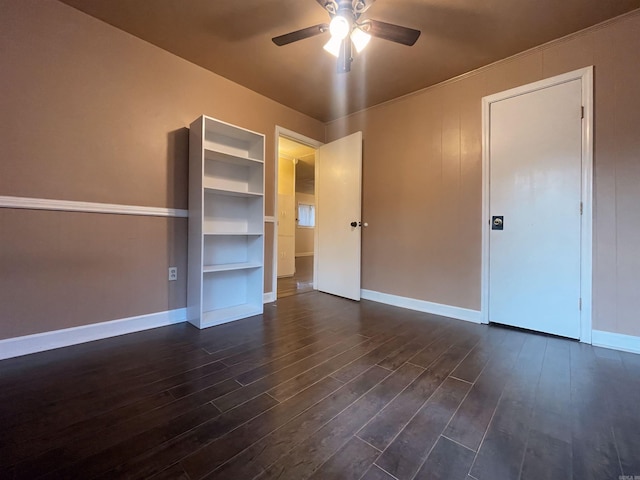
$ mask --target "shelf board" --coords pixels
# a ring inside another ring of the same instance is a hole
[[[207,116],[203,116],[205,131],[205,140],[211,135],[221,135],[247,142],[264,142],[264,135],[260,133],[228,123],[212,117]]]
[[[262,267],[262,264],[257,262],[246,262],[244,263],[221,264],[219,265],[206,265],[202,268],[203,273],[211,273],[231,271],[240,270],[260,268]]]
[[[257,231],[249,232],[208,232],[204,231],[202,235],[219,236],[262,236],[264,232],[255,232]]]
[[[231,154],[226,152],[215,150],[208,148],[204,148],[204,154],[205,160],[211,160],[220,161],[237,165],[248,166],[256,166],[265,164],[263,160],[240,156]]]
[[[240,305],[203,312],[201,320],[202,327],[207,327],[255,315],[263,314],[262,305],[248,304],[242,304]]]
[[[205,184],[203,187],[206,191],[211,193],[224,195],[231,196],[251,198],[257,198],[264,197],[262,193],[242,191],[238,190],[226,189],[219,188],[209,185]]]

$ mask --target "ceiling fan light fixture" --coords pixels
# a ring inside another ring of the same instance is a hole
[[[345,39],[349,35],[351,28],[351,26],[348,20],[344,17],[340,15],[335,15],[331,21],[329,27],[330,33],[332,37],[341,40]]]
[[[339,56],[342,40],[334,36],[331,36],[329,40],[324,46],[323,48],[332,55],[338,58]]]
[[[273,43],[280,47],[330,31],[331,37],[323,48],[337,59],[337,73],[346,73],[350,71],[354,57],[353,50],[360,54],[370,42],[372,36],[403,45],[410,46],[414,45],[421,34],[419,30],[367,18],[361,18],[376,0],[315,0],[329,15],[331,19],[329,24],[324,23],[305,28],[272,38]]]
[[[351,39],[357,52],[360,53],[368,44],[371,39],[371,35],[356,27],[351,34]]]

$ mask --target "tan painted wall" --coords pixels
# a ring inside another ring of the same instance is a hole
[[[472,309],[480,309],[481,229],[481,97],[589,65],[595,65],[595,152],[594,257],[594,329],[640,336],[640,63],[637,58],[640,41],[640,13],[636,13],[614,22],[547,45],[472,73],[467,76],[330,123],[327,127],[327,142],[357,130],[364,131],[363,197],[363,220],[370,224],[363,232],[362,286],[367,289]]]
[[[295,255],[313,253],[314,251],[314,240],[315,228],[301,228],[296,228],[295,247]],[[296,210],[298,204],[301,203],[315,205],[315,199],[314,195],[296,192]]]
[[[178,308],[185,306],[186,277],[187,219],[65,212],[0,209],[0,253],[1,286],[0,291],[0,326],[3,338],[7,338],[49,330],[79,326],[84,318],[85,323],[94,323]],[[179,275],[176,282],[167,282],[167,270],[169,266],[177,266]]]
[[[187,208],[188,124],[199,115],[206,114],[266,134],[266,215],[274,215],[275,125],[280,126],[323,141],[325,127],[318,122],[56,1],[0,0],[0,142],[0,195],[181,208]],[[179,278],[186,279],[186,221],[123,216],[2,210],[0,214],[0,339],[186,306],[185,282],[169,285],[166,278],[169,261],[179,266]],[[266,253],[266,290],[271,289],[271,254]]]

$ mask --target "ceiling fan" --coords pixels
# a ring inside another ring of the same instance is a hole
[[[275,37],[271,40],[278,46],[282,46],[330,31],[331,38],[323,48],[338,58],[337,69],[338,73],[350,72],[351,67],[353,47],[358,52],[363,50],[372,36],[409,46],[414,45],[422,32],[418,30],[370,19],[361,19],[362,16],[376,0],[315,0],[330,14],[331,20],[329,24],[323,23]]]

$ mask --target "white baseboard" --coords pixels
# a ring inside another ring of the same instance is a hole
[[[59,330],[0,340],[0,360],[29,354],[126,334],[179,323],[186,321],[186,308],[173,310],[138,316]]]
[[[305,252],[303,253],[297,253],[296,252],[295,257],[305,257],[314,256],[314,252]]]
[[[477,323],[481,323],[481,312],[464,308],[440,304],[404,297],[363,289],[360,298],[399,307],[452,318]]]
[[[268,292],[263,294],[263,303],[271,303],[275,301],[276,301],[276,293],[274,292]]]
[[[592,345],[617,350],[640,354],[640,337],[603,331],[593,330],[592,333]]]

